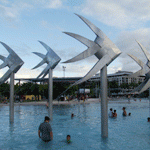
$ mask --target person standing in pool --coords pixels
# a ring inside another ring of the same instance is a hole
[[[53,140],[53,134],[51,126],[49,123],[50,119],[48,116],[45,116],[45,118],[44,122],[40,124],[38,131],[38,135],[40,139],[41,138],[44,142],[48,142],[52,140]],[[42,133],[42,136],[39,134]]]
[[[110,113],[109,111],[108,115],[111,119],[113,116],[113,110],[114,109],[110,108]]]
[[[113,117],[115,117],[116,119],[117,115],[116,110],[114,110]]]
[[[123,116],[127,116],[126,110],[125,109],[127,108],[124,107],[122,108],[123,112]]]

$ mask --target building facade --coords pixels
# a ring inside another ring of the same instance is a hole
[[[112,82],[110,81],[116,81],[118,83],[118,87],[119,86],[124,83],[128,84],[133,83],[140,83],[144,81],[145,77],[146,76],[132,77],[128,76],[132,74],[132,72],[124,71],[119,71],[113,74],[109,74],[108,77],[108,81]]]

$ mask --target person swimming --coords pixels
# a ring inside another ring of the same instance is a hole
[[[129,113],[128,116],[131,116],[131,113]]]

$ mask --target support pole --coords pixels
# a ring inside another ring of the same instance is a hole
[[[97,99],[97,83],[95,81],[95,95]]]
[[[10,110],[9,111],[10,123],[14,123],[14,74],[12,71],[10,78],[10,101],[9,108]]]
[[[20,78],[19,80],[19,102],[21,102],[21,98],[20,91]]]
[[[48,100],[49,104],[48,102],[49,106],[48,111],[48,115],[50,118],[52,122],[53,119],[52,115],[53,109],[53,94],[52,96],[53,90],[53,81],[52,76],[53,70],[51,69],[49,69],[49,84],[48,88],[49,86],[48,96]]]
[[[105,65],[101,70],[101,94],[100,92],[101,98],[101,136],[105,138],[109,137],[108,136],[108,107],[107,92],[107,66]]]
[[[149,89],[149,118],[150,116],[150,87]]]

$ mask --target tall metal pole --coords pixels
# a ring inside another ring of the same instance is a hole
[[[108,137],[108,107],[107,92],[107,66],[105,65],[101,70],[101,94],[100,92],[101,98],[101,136],[105,138]]]
[[[150,87],[149,89],[149,118],[150,116]]]
[[[67,67],[63,66],[64,77],[65,79],[65,68]]]
[[[19,102],[21,102],[21,98],[20,91],[20,78],[19,80]]]
[[[10,76],[10,101],[9,108],[10,110],[9,111],[10,123],[14,123],[14,73],[12,72]]]
[[[48,94],[48,98],[49,104],[48,102],[49,106],[48,111],[48,115],[50,118],[52,122],[53,119],[52,113],[53,111],[53,94],[52,96],[53,90],[53,81],[52,77],[53,71],[52,69],[49,69],[49,87],[48,85],[49,89]]]

